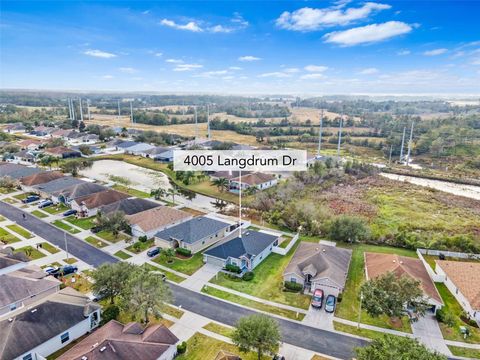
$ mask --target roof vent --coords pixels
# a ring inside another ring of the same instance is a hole
[[[9,318],[8,321],[11,322],[13,321],[13,318]]]
[[[96,348],[99,344],[98,342],[92,345],[92,349]]]
[[[104,347],[100,348],[100,350],[98,351],[103,352],[106,350],[106,346],[102,346]]]
[[[31,313],[35,313],[37,310],[38,309],[35,309],[31,310]]]
[[[326,249],[324,248],[321,250],[324,252],[326,252]]]
[[[396,260],[393,260],[393,263],[396,263]]]
[[[248,232],[246,232],[245,235],[247,236],[251,233]]]
[[[403,264],[403,261],[398,262],[401,264]]]
[[[88,357],[86,356],[82,356],[81,360],[88,360]]]

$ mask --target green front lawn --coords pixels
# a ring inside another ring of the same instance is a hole
[[[72,234],[76,234],[80,232],[81,231],[76,228],[75,228],[68,224],[63,222],[62,220],[55,220],[52,224],[59,228],[68,232]]]
[[[14,224],[10,225],[7,225],[6,227],[27,239],[32,238],[35,236],[33,235],[25,229],[18,225]]]
[[[151,261],[153,261],[159,264],[167,267],[179,272],[189,275],[191,275],[204,265],[203,260],[203,256],[201,252],[196,253],[191,257],[187,259],[181,259],[174,256],[171,260],[170,264],[167,257],[163,255],[163,251],[162,253]]]
[[[305,316],[305,314],[292,311],[274,306],[269,305],[259,302],[248,299],[244,297],[240,296],[211,287],[207,285],[203,287],[202,292],[213,296],[222,299],[262,311],[278,315],[283,317],[301,321]]]
[[[11,198],[6,198],[1,201],[3,201],[10,204],[15,204],[19,202],[15,199]]]
[[[136,254],[140,253],[148,249],[154,245],[154,239],[149,239],[148,241],[142,242],[138,241],[131,245],[126,248],[126,250]]]
[[[61,250],[59,249],[47,242],[43,242],[39,245],[41,245],[41,248],[45,250],[51,254],[54,254],[59,252]]]
[[[0,241],[6,244],[10,244],[12,243],[19,242],[20,240],[19,238],[2,228],[0,228]]]
[[[176,275],[176,274],[169,271],[165,271],[165,270],[153,265],[149,263],[145,263],[142,265],[148,269],[148,270],[153,271],[158,271],[162,273],[166,276],[166,279],[176,283],[179,283],[185,280],[186,278]],[[126,254],[124,254],[128,256],[130,255]]]
[[[21,194],[14,195],[13,198],[14,198],[21,201],[22,200],[26,198],[27,196],[32,195],[38,195],[34,193],[19,193]]]
[[[64,262],[71,265],[72,264],[76,263],[78,260],[76,258],[70,257],[67,259],[63,259]]]
[[[127,235],[122,233],[120,233],[116,236],[114,236],[112,232],[104,230],[101,231],[95,234],[97,236],[107,241],[112,243],[116,243],[123,240],[127,241],[131,238]]]
[[[39,218],[45,218],[49,216],[49,215],[39,210],[35,210],[31,212],[31,214]]]
[[[288,253],[284,256],[278,254],[272,253],[252,271],[255,275],[252,281],[245,281],[240,278],[232,277],[222,272],[219,272],[217,278],[213,278],[210,282],[251,295],[268,300],[304,309],[308,309],[310,304],[310,296],[298,293],[283,291],[283,273],[291,259],[297,247],[300,242],[297,242]]]
[[[91,290],[92,283],[91,283],[83,276],[79,274],[72,274],[74,275],[67,276],[62,279],[62,282],[67,286],[71,287],[80,292],[84,294],[89,293]]]
[[[258,355],[253,352],[243,353],[239,351],[238,347],[232,344],[226,343],[200,333],[195,333],[187,342],[187,348],[186,353],[175,358],[178,360],[198,360],[215,359],[218,354],[221,350],[238,355],[244,360],[258,360]],[[271,356],[263,356],[262,360],[271,359]]]
[[[0,215],[0,222],[5,221],[5,218],[4,217]]]
[[[365,280],[364,267],[364,252],[393,253],[404,256],[416,257],[415,251],[411,250],[390,247],[361,244],[349,245],[339,243],[338,246],[349,248],[353,250],[352,257],[348,274],[347,280],[343,294],[342,301],[339,302],[335,313],[338,317],[354,321],[357,321],[359,308],[359,294],[360,288]],[[386,316],[381,316],[377,318],[370,317],[365,311],[362,311],[361,318],[362,323],[380,327],[387,328],[410,333],[412,332],[410,324],[406,317],[399,321],[394,321]]]
[[[35,248],[31,246],[24,246],[26,247],[19,248],[14,250],[14,253],[22,252],[26,254],[30,261],[33,260],[39,259],[46,256],[46,255],[42,253]]]
[[[462,307],[448,289],[443,283],[437,283],[435,284],[442,299],[444,303],[443,311],[448,312],[454,315],[455,320],[455,324],[452,328],[443,323],[439,323],[442,333],[444,338],[448,340],[458,341],[472,343],[480,343],[480,329],[468,325],[462,321],[460,317],[463,311]],[[470,330],[470,336],[465,339],[461,333],[459,327],[464,326]]]
[[[231,328],[218,324],[218,323],[211,322],[206,325],[202,327],[209,331],[222,335],[226,337],[231,337],[234,330],[235,329]]]
[[[130,195],[139,198],[149,198],[151,197],[149,193],[139,190],[122,185],[118,184],[116,184],[111,187],[116,190]]]
[[[351,334],[370,339],[376,339],[383,338],[384,334],[384,333],[372,330],[367,329],[363,329],[361,328],[359,329],[355,326],[353,326],[345,324],[335,321],[333,321],[334,329],[345,333]]]
[[[92,236],[88,236],[90,237],[85,238],[85,241],[94,246],[98,248],[102,248],[108,245],[108,244]]]
[[[8,194],[15,191],[15,188],[12,188],[0,187],[0,194]]]
[[[63,220],[68,222],[76,226],[85,230],[88,230],[92,228],[95,224],[94,222],[95,218],[94,216],[86,218],[77,218],[74,216],[70,216],[63,219]]]
[[[480,359],[480,350],[454,346],[448,345],[448,347],[454,356],[464,357],[467,358]]]
[[[131,255],[128,254],[121,250],[120,250],[115,253],[114,252],[114,256],[116,256],[121,259],[124,260],[129,259],[127,258],[131,258]]]
[[[45,208],[43,208],[44,211],[50,214],[57,214],[63,212],[64,212],[70,208],[68,207],[62,203],[59,203]]]

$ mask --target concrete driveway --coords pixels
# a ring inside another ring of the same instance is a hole
[[[308,312],[302,322],[307,325],[317,328],[327,330],[333,330],[333,321],[334,315],[333,313],[329,313],[325,311],[323,305],[320,309],[310,306]]]
[[[425,314],[425,316],[419,318],[419,320],[411,323],[412,327],[413,335],[421,340],[427,347],[431,349],[439,352],[448,356],[452,355],[450,351],[446,345],[444,340],[438,323],[434,315],[430,314]]]
[[[181,285],[189,289],[196,291],[201,291],[204,285],[221,270],[221,267],[208,263],[204,265],[191,276],[181,283]]]

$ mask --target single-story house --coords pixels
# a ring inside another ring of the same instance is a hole
[[[84,144],[80,145],[72,146],[72,149],[81,153],[82,153],[82,156],[86,157],[90,157],[90,156],[99,154],[103,152],[103,150],[100,146],[96,145],[87,144]],[[90,155],[86,155],[81,152],[80,148],[81,146],[85,146],[86,147],[90,150],[91,154]]]
[[[98,211],[101,206],[107,205],[129,197],[129,195],[115,190],[108,189],[108,190],[98,192],[77,198],[71,201],[70,204],[72,209],[77,210],[78,214],[82,216],[89,217],[95,215]]]
[[[14,253],[10,247],[5,249],[0,249],[0,275],[6,274],[11,272],[17,270],[21,269],[27,266],[27,262],[25,262],[23,257],[24,253]]]
[[[93,194],[104,191],[108,190],[108,188],[104,186],[95,183],[89,182],[82,182],[66,188],[56,191],[52,193],[52,200],[55,202],[60,202],[66,204],[68,204],[75,199]]]
[[[43,142],[39,140],[35,139],[23,139],[25,140],[18,141],[17,144],[21,149],[26,150],[38,150],[40,146],[41,146]]]
[[[239,171],[235,171],[232,170],[228,171],[219,171],[213,172],[209,175],[212,180],[216,180],[222,178],[229,180],[236,178],[240,176],[240,172]],[[252,173],[247,171],[242,171],[242,175],[247,175]]]
[[[173,160],[173,150],[169,148],[161,147],[153,147],[155,148],[146,151],[141,154],[141,155],[145,157],[150,158],[156,161],[167,162],[172,162]]]
[[[45,171],[28,176],[21,179],[20,181],[22,185],[22,189],[25,191],[31,191],[35,190],[32,187],[36,185],[47,183],[54,180],[65,177],[63,173],[59,171]]]
[[[36,157],[34,153],[30,150],[22,150],[13,154],[13,159],[17,162],[28,164],[32,164],[36,162]]]
[[[26,127],[21,123],[16,123],[12,124],[7,124],[7,125],[3,127],[3,131],[7,133],[25,133],[26,131]]]
[[[68,137],[70,133],[75,132],[75,130],[69,129],[59,129],[54,131],[50,134],[52,138],[60,138],[66,140],[68,140]]]
[[[275,235],[269,234],[262,232],[248,230],[240,236],[220,243],[210,248],[203,253],[204,257],[204,262],[224,267],[228,264],[236,265],[243,271],[251,271],[267,257],[272,251],[274,246],[278,246],[279,237]]]
[[[34,174],[43,172],[43,170],[39,168],[35,167],[30,167],[23,165],[4,162],[0,162],[0,177],[5,177],[7,176],[12,179],[19,180],[23,178]]]
[[[0,359],[25,360],[43,359],[98,327],[100,320],[100,305],[91,302],[86,296],[68,287],[28,305],[30,307],[24,307],[11,312],[8,318],[0,321]]]
[[[192,215],[186,212],[167,206],[161,206],[137,213],[133,215],[128,215],[127,218],[131,226],[132,234],[135,237],[147,236],[148,238],[152,238],[156,233],[168,227],[188,220],[192,218]]]
[[[230,228],[230,224],[219,220],[204,216],[199,216],[168,228],[156,233],[155,236],[155,244],[163,248],[176,248],[180,247],[190,250],[193,254],[221,240],[226,234]]]
[[[140,198],[130,197],[132,198],[126,198],[110,204],[100,207],[99,211],[103,214],[107,214],[117,212],[121,212],[127,215],[131,215],[151,209],[162,205],[155,202],[148,200]]]
[[[44,152],[44,154],[50,155],[59,158],[68,158],[81,157],[81,153],[78,151],[62,146],[57,146],[59,147],[49,148],[45,148],[43,152]]]
[[[32,186],[31,188],[33,192],[37,192],[40,196],[45,197],[51,197],[55,193],[59,191],[78,184],[85,182],[83,180],[69,176],[64,176],[48,182]]]
[[[46,276],[42,269],[36,266],[18,269],[7,274],[0,275],[0,318],[13,311],[27,306],[41,298],[59,291],[61,282],[52,276]]]
[[[125,151],[125,150],[138,144],[139,144],[139,142],[127,140],[128,141],[123,140],[114,145],[116,150],[121,150]]]
[[[443,277],[443,282],[465,311],[471,318],[476,320],[479,325],[480,323],[480,263],[476,262],[450,261],[439,260],[435,260],[436,265],[435,270],[437,274]]]
[[[317,289],[322,289],[326,295],[331,294],[336,296],[344,290],[345,285],[352,254],[352,250],[346,249],[315,243],[301,242],[297,248],[292,258],[283,273],[283,278],[285,282],[292,282],[302,284],[304,288],[311,292]]]
[[[238,192],[241,184],[242,192],[250,188],[255,188],[259,190],[263,190],[271,187],[276,185],[278,181],[274,175],[256,172],[257,173],[253,173],[245,175],[242,174],[241,178],[237,177],[230,180],[230,192]]]
[[[151,150],[155,148],[155,146],[145,143],[136,143],[135,145],[128,147],[124,149],[127,154],[139,155],[143,156],[142,153],[143,155],[146,151]]]
[[[70,349],[58,357],[57,360],[105,359],[112,360],[137,359],[142,360],[172,360],[175,356],[177,352],[176,345],[179,340],[168,328],[161,324],[151,325],[145,328],[138,323],[134,322],[124,325],[115,320],[112,320],[94,332]]]
[[[372,279],[392,271],[397,277],[403,276],[407,276],[415,280],[420,281],[420,286],[424,294],[425,299],[431,307],[430,309],[432,313],[443,307],[443,301],[436,288],[434,283],[426,269],[423,262],[419,259],[392,254],[371,253],[368,252],[364,253],[365,261],[365,271],[367,280]]]

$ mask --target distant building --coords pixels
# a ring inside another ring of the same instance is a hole
[[[43,197],[50,197],[57,192],[70,187],[74,185],[80,184],[86,182],[82,180],[74,177],[68,176],[63,176],[48,182],[35,185],[31,187],[31,191],[39,194]]]
[[[8,177],[15,180],[19,180],[30,175],[43,172],[43,170],[39,168],[35,167],[31,167],[19,164],[15,164],[6,162],[0,162],[0,177]]]
[[[7,124],[7,125],[3,127],[3,132],[10,133],[25,133],[26,131],[26,127],[21,123],[16,123],[12,124]]]
[[[28,150],[22,150],[13,154],[13,158],[17,163],[29,165],[35,163],[36,159],[36,157],[32,151]]]
[[[258,190],[264,190],[276,185],[278,181],[276,177],[272,175],[263,173],[256,172],[244,175],[242,174],[241,178],[239,177],[234,178],[230,179],[230,191],[235,193],[239,191],[241,186],[242,192],[251,188],[255,188]]]
[[[140,198],[125,198],[113,203],[100,207],[99,211],[103,214],[108,214],[116,212],[121,212],[127,215],[133,215],[137,213],[152,209],[153,208],[161,206],[160,204],[152,201]]]
[[[126,217],[131,226],[133,236],[136,237],[146,236],[151,239],[156,233],[168,227],[182,222],[191,219],[192,215],[186,212],[167,206],[160,206],[128,216]]]
[[[70,204],[72,201],[81,197],[91,195],[100,192],[108,190],[105,186],[90,182],[83,182],[52,192],[52,200],[55,202],[60,202],[66,204]]]
[[[122,192],[117,191],[109,189],[107,190],[93,193],[85,196],[79,197],[71,201],[71,209],[77,210],[78,214],[82,216],[89,217],[95,215],[102,206],[108,205],[129,197],[129,195]]]
[[[45,148],[43,152],[43,153],[54,157],[61,158],[70,158],[81,157],[81,153],[78,151],[62,146],[58,146],[58,147],[49,148]]]

